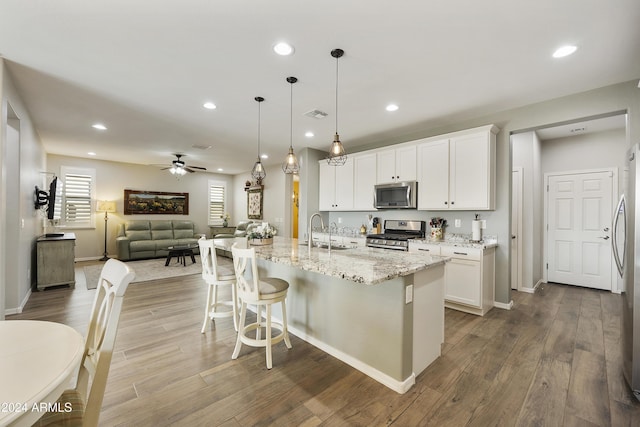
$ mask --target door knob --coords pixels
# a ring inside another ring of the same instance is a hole
[[[599,238],[601,238],[605,240],[607,240],[611,237],[607,236],[599,236]]]
[[[610,231],[609,230],[608,226],[607,228],[606,226],[603,230],[606,232]]]
[[[516,239],[516,235],[512,235],[511,237],[512,239]]]

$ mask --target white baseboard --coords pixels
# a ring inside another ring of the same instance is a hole
[[[11,315],[18,314],[22,313],[24,308],[30,297],[32,293],[33,292],[30,288],[27,293],[18,307],[14,308],[5,309],[5,315]]]
[[[344,362],[398,393],[403,394],[407,392],[415,383],[415,374],[413,373],[403,381],[399,381],[361,361],[325,343],[310,336],[294,327],[287,328],[292,334],[336,358]]]
[[[75,258],[75,262],[89,261],[98,260],[99,260],[103,257],[101,256],[95,256],[93,257],[87,257]]]
[[[406,393],[415,383],[415,373],[411,373],[411,375],[403,381],[399,381],[361,361],[315,338],[308,335],[304,332],[294,327],[288,325],[288,332],[316,347],[322,351],[332,356],[356,369],[368,376],[400,394]],[[248,305],[249,310],[256,313],[255,306]],[[282,320],[273,315],[273,320],[282,323]]]
[[[507,310],[511,310],[513,307],[513,300],[512,300],[508,303],[503,303],[495,301],[494,302],[494,307]]]

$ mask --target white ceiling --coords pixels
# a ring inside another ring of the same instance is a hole
[[[447,1],[329,0],[312,2],[297,0],[128,0],[1,0],[0,5],[0,54],[4,57],[48,153],[85,157],[90,150],[98,153],[94,158],[145,164],[170,163],[173,153],[183,153],[187,163],[233,174],[250,170],[257,154],[257,96],[263,96],[261,149],[271,157],[264,163],[275,164],[283,160],[289,144],[289,85],[284,78],[295,75],[293,118],[294,148],[311,147],[328,150],[335,128],[335,59],[330,56],[331,49],[341,48],[338,129],[347,150],[381,141],[402,142],[410,132],[629,80],[640,77],[640,3],[636,0],[459,0]],[[272,53],[272,44],[285,39],[296,47],[293,56],[281,57]],[[570,57],[554,60],[550,54],[562,44],[576,44],[580,49]],[[329,117],[319,120],[302,115],[311,109],[326,111]],[[217,104],[217,110],[205,110],[201,105],[209,99]],[[96,132],[90,125],[102,121],[109,130]],[[384,107],[393,101],[400,109],[390,114]],[[316,137],[309,139],[302,135],[310,129]],[[193,146],[213,146],[206,151]]]

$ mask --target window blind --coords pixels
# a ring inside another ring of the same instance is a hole
[[[223,220],[222,218],[225,213],[225,185],[218,183],[210,183],[209,188],[209,225],[221,225]]]
[[[64,222],[68,225],[86,225],[90,224],[92,211],[91,207],[92,193],[92,176],[83,174],[67,173],[64,179],[64,197],[63,206]]]

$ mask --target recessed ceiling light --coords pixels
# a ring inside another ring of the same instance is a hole
[[[263,159],[268,159],[268,155],[266,154],[262,154],[260,157]]]
[[[577,47],[572,45],[567,45],[559,48],[553,53],[553,57],[556,58],[560,58],[565,57],[574,53],[577,49]]]
[[[399,107],[395,104],[390,104],[386,106],[386,110],[390,112],[397,111]]]
[[[94,128],[100,130],[105,130],[108,128],[103,124],[100,123],[96,123],[91,126]]]
[[[310,131],[308,131],[305,133],[305,137],[306,137],[310,138],[314,136],[314,133]]]
[[[218,168],[217,170],[218,172],[222,172],[225,170],[222,168]]]
[[[212,102],[205,102],[203,105],[204,108],[212,110],[217,108],[216,104],[215,104]]]
[[[279,42],[273,46],[273,50],[279,55],[284,56],[291,55],[294,51],[294,47],[289,44],[285,42]]]
[[[87,154],[90,156],[96,156],[96,153],[94,152],[88,152]]]

